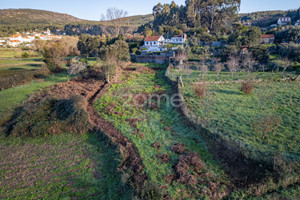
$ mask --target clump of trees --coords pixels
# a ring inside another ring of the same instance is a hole
[[[35,42],[35,46],[37,50],[41,52],[43,56],[43,60],[46,64],[48,69],[53,72],[59,72],[63,70],[63,66],[62,66],[65,61],[65,57],[68,56],[72,56],[79,55],[80,53],[77,48],[78,39],[77,37],[65,36],[60,40],[46,41],[36,40]]]
[[[204,1],[192,0],[186,0],[184,6],[179,6],[173,1],[169,4],[163,4],[159,3],[153,7],[153,11],[154,21],[146,24],[139,27],[139,31],[147,35],[157,33],[161,34],[165,33],[170,32],[174,34],[181,34],[186,31],[190,28],[202,28],[206,31],[208,30],[218,32],[222,29],[226,28],[226,24],[230,24],[230,23],[236,16],[239,10],[240,6],[240,0],[232,0],[228,1],[218,0],[208,0]]]
[[[86,57],[93,56],[97,56],[98,50],[100,48],[107,43],[107,40],[105,35],[99,36],[95,36],[84,34],[82,34],[79,38],[78,45],[77,43],[78,48],[82,55],[85,55]]]

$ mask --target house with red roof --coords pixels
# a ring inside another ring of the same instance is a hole
[[[260,42],[262,44],[274,44],[275,36],[274,34],[264,34],[266,35],[261,35]]]
[[[144,47],[147,48],[148,53],[149,52],[162,51],[162,47],[165,43],[165,38],[161,35],[159,36],[150,36],[146,37],[146,39],[144,41]]]

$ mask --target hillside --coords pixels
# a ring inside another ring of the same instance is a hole
[[[24,24],[64,24],[83,21],[83,20],[67,14],[65,14],[54,12],[42,10],[28,9],[1,9],[0,12],[0,25]]]
[[[251,25],[263,27],[268,26],[272,24],[276,24],[279,17],[291,17],[293,24],[300,16],[300,10],[291,10],[285,11],[280,10],[276,11],[263,11],[248,13],[240,13],[239,15],[242,21],[249,21],[253,24]]]
[[[44,10],[26,9],[0,9],[0,25],[21,25],[28,24],[43,25],[47,24],[58,25],[67,24],[77,22],[75,23],[98,24],[106,24],[104,23],[110,24],[109,21],[102,22],[85,20],[77,18],[71,15]],[[125,17],[119,20],[125,25],[134,26],[139,26],[148,22],[153,19],[152,13],[147,15],[141,15]]]

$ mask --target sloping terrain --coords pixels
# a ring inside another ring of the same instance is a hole
[[[42,10],[28,9],[0,9],[0,25],[24,24],[42,24],[40,25],[47,24],[63,24],[84,21],[73,16],[66,14]]]

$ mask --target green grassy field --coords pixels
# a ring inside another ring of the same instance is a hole
[[[109,121],[127,137],[134,143],[143,161],[144,166],[150,182],[161,187],[165,188],[162,192],[176,199],[204,199],[216,192],[217,196],[226,193],[226,188],[228,184],[228,180],[224,172],[208,151],[205,143],[197,132],[184,124],[176,110],[171,106],[167,106],[168,101],[162,101],[161,105],[155,109],[149,105],[141,106],[136,106],[132,102],[134,95],[145,94],[171,94],[171,88],[163,79],[164,69],[156,73],[136,74],[129,74],[128,77],[124,77],[124,82],[117,84],[113,84],[109,90],[99,99],[95,102],[95,107],[100,115]],[[192,186],[175,181],[169,184],[165,177],[173,173],[173,167],[178,161],[179,155],[170,149],[175,143],[183,143],[188,152],[197,152],[203,162],[207,167],[202,169],[203,177],[199,179],[197,184]],[[170,160],[166,162],[162,162],[160,158],[156,157],[160,154],[168,155]],[[161,144],[160,150],[152,146],[156,142]],[[210,185],[215,185],[217,191],[213,191]]]
[[[278,72],[274,73],[268,72],[252,72],[250,76],[250,78],[247,72],[238,72],[240,73],[235,72],[232,77],[230,72],[221,72],[220,74],[219,81],[231,81],[242,80],[253,79],[272,80],[270,79],[277,80],[282,79],[282,73]],[[206,73],[203,79],[202,78],[201,72],[197,70],[183,70],[173,69],[168,76],[173,80],[175,80],[176,76],[182,76],[183,81],[189,83],[197,82],[199,81],[203,81],[216,82],[217,80],[217,76],[215,72],[210,71]],[[294,73],[285,73],[285,78],[297,77],[298,76]]]
[[[65,71],[64,73],[56,74],[52,74],[44,78],[44,81],[32,81],[32,82],[28,84],[15,87],[0,91],[0,118],[5,115],[11,112],[20,104],[25,100],[27,99],[29,95],[43,88],[62,82],[69,80],[71,77]]]
[[[122,183],[122,176],[117,170],[121,157],[115,146],[110,144],[107,138],[100,133],[96,135],[90,133],[81,135],[67,134],[31,139],[6,138],[0,137],[0,163],[1,167],[0,176],[0,199],[103,199],[111,199],[115,200],[122,199],[131,199],[132,195],[132,188]]]
[[[0,58],[21,58],[22,54],[25,52],[26,52],[31,56],[38,56],[40,55],[36,52],[31,50],[23,50],[19,48],[1,48],[0,46]]]
[[[272,153],[279,152],[287,157],[299,160],[300,156],[300,151],[299,147],[300,139],[299,129],[300,119],[300,92],[300,82],[264,82],[255,84],[254,89],[252,94],[248,95],[243,94],[240,90],[242,84],[212,84],[208,86],[209,91],[207,97],[202,98],[196,97],[195,92],[194,85],[185,81],[185,87],[180,88],[184,97],[186,105],[195,115],[208,122],[208,129],[213,132],[217,130],[230,138],[241,140],[246,144],[263,151]],[[263,135],[262,128],[266,128],[262,123],[268,123],[267,116],[273,116],[280,119],[277,130],[266,132],[265,137]]]

